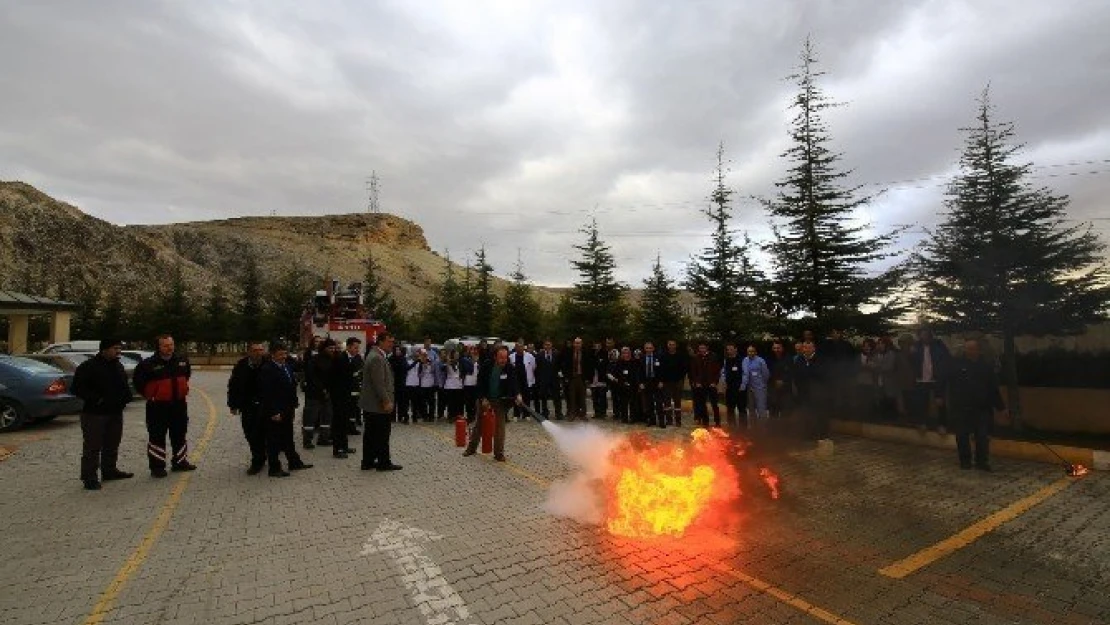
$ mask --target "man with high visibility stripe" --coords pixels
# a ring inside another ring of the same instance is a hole
[[[133,375],[134,386],[146,400],[146,421],[149,438],[147,452],[152,477],[163,478],[167,476],[166,466],[168,460],[173,471],[191,471],[197,468],[188,461],[188,446],[186,438],[188,423],[187,399],[191,367],[186,357],[176,354],[174,339],[168,335],[160,335],[157,340],[157,353],[142,361],[136,368]],[[167,453],[165,441],[168,432],[172,449],[172,458]]]

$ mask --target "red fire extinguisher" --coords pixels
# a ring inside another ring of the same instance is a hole
[[[466,445],[467,437],[467,421],[462,415],[458,415],[455,421],[455,443],[457,447],[463,447]]]
[[[495,426],[496,415],[492,407],[487,407],[481,416],[481,449],[483,454],[490,454],[493,450],[493,434]]]

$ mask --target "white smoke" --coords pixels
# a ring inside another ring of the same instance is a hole
[[[591,424],[563,426],[545,420],[542,425],[553,438],[560,450],[576,469],[571,477],[554,483],[550,488],[545,510],[555,516],[569,518],[586,524],[600,524],[604,518],[604,506],[603,495],[599,485],[610,469],[610,454],[624,440],[624,436],[604,431]]]

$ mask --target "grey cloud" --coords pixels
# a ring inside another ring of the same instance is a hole
[[[978,93],[989,79],[1000,118],[1015,120],[1030,157],[1047,164],[1105,159],[1110,115],[1102,104],[1110,93],[1110,51],[1100,27],[1110,20],[1110,7],[1096,0],[1072,2],[1065,11],[1037,2],[818,1],[535,3],[365,3],[331,0],[316,3],[116,2],[20,3],[0,14],[0,69],[12,89],[0,101],[0,178],[22,178],[105,219],[131,223],[215,218],[241,214],[351,212],[365,206],[364,179],[373,168],[383,180],[383,208],[422,224],[432,245],[457,259],[484,243],[499,273],[511,271],[520,248],[527,272],[541,283],[564,284],[572,280],[567,259],[588,216],[595,215],[618,255],[622,278],[638,285],[658,250],[673,274],[705,243],[709,225],[698,214],[708,193],[716,143],[725,140],[737,194],[737,227],[766,237],[766,217],[748,194],[769,194],[785,165],[777,156],[786,145],[790,73],[805,35],[816,38],[829,96],[848,104],[827,114],[832,135],[857,183],[895,183],[867,215],[879,226],[935,223],[946,175],[952,171]],[[1072,195],[1075,218],[1103,215],[1104,174],[1067,175],[1105,165],[1041,168],[1038,180]]]

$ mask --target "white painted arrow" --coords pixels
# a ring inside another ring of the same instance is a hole
[[[421,613],[427,625],[471,625],[470,612],[462,598],[447,581],[440,567],[427,554],[423,546],[428,542],[443,539],[441,535],[387,519],[383,520],[364,545],[361,554],[368,555],[379,553],[387,554],[402,574],[402,582],[412,593],[412,601]]]

